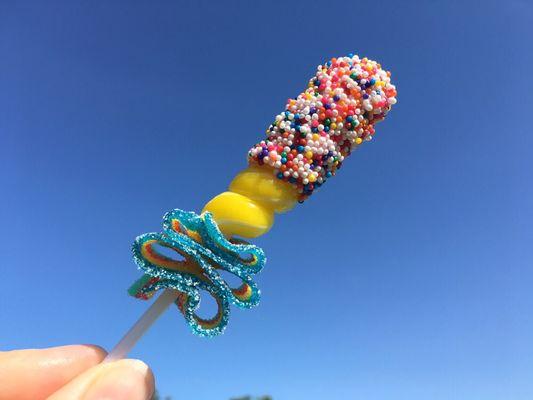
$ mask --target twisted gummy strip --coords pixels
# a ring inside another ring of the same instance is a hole
[[[132,247],[134,260],[145,275],[133,284],[128,293],[138,298],[148,299],[158,290],[164,288],[172,288],[181,292],[176,302],[193,332],[201,336],[213,336],[222,333],[228,322],[229,316],[229,305],[233,304],[241,308],[250,308],[258,304],[260,297],[260,292],[252,277],[263,269],[266,259],[263,250],[256,246],[243,242],[228,241],[222,234],[209,212],[201,215],[176,209],[166,214],[163,219],[163,232],[143,234],[136,239]],[[215,316],[209,319],[200,318],[195,312],[200,303],[200,289],[209,292],[217,302],[218,310]],[[243,280],[239,288],[231,288],[220,275],[219,270],[224,270],[233,274]],[[172,250],[182,256],[185,260],[178,260],[159,253],[154,245],[162,246]]]

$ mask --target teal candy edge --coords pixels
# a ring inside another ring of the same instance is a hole
[[[175,289],[187,295],[186,302],[179,298],[175,303],[179,306],[181,301],[183,315],[192,332],[203,337],[212,337],[221,334],[228,324],[231,304],[244,309],[256,306],[260,300],[260,291],[252,277],[261,271],[266,262],[265,252],[259,247],[245,242],[235,243],[226,239],[221,232],[211,215],[207,212],[201,215],[191,212],[175,209],[165,214],[163,218],[163,231],[159,233],[149,233],[138,236],[132,246],[133,260],[145,274],[128,289],[129,295],[146,300],[158,290],[169,288]],[[180,250],[188,260],[195,262],[209,280],[201,280],[195,275],[167,268],[153,263],[143,256],[142,247],[146,242],[154,239],[158,244]],[[205,328],[195,319],[195,313],[200,305],[200,290],[205,290],[218,301],[221,315],[216,325]],[[236,276],[250,287],[251,295],[245,301],[236,297],[231,288],[216,269],[226,271]],[[192,230],[200,234],[202,245],[182,232],[175,231],[172,226],[172,220],[177,220],[188,230]]]

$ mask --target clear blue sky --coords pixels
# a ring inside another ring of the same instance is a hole
[[[110,349],[148,305],[128,297],[125,289],[140,275],[130,257],[130,244],[137,234],[159,230],[162,214],[175,207],[199,211],[208,199],[225,189],[233,175],[246,166],[246,154],[288,99],[303,90],[318,63],[352,52],[380,61],[392,73],[399,92],[397,106],[377,128],[376,140],[357,151],[338,174],[302,206],[277,218],[273,231],[255,242],[264,247],[270,260],[258,280],[264,297],[259,307],[250,311],[234,310],[225,336],[208,341],[191,335],[177,310],[168,311],[132,353],[152,365],[162,394],[171,394],[177,399],[214,400],[242,394],[272,394],[274,399],[461,400],[524,400],[533,398],[533,264],[531,123],[533,7],[530,1],[464,1],[188,2],[0,2],[0,228],[2,288],[0,292],[0,348],[5,349],[91,342]],[[302,248],[283,248],[284,235],[295,235]]]

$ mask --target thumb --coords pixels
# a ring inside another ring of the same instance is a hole
[[[53,394],[47,400],[150,400],[154,391],[154,378],[152,373],[148,366],[140,360],[126,359],[107,363],[100,364],[83,373]]]

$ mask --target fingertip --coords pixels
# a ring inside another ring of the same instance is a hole
[[[68,345],[50,348],[41,351],[41,353],[47,352],[49,361],[57,364],[62,363],[65,367],[76,364],[76,368],[82,372],[99,363],[106,357],[107,353],[102,347],[91,344],[83,344],[81,345]],[[43,362],[47,362],[46,357]]]
[[[155,377],[152,370],[146,363],[141,360],[137,359],[129,359],[132,364],[133,368],[140,370],[138,371],[143,371],[145,378],[145,385],[147,389],[147,392],[149,395],[150,400],[155,390]]]
[[[80,349],[80,350],[85,352],[87,357],[96,361],[98,361],[95,363],[100,363],[107,355],[107,351],[102,347],[97,345],[91,344],[81,344],[83,345],[79,345]]]
[[[132,369],[133,370],[142,374],[144,374],[150,377],[150,375],[152,380],[153,378],[153,374],[149,366],[143,361],[139,359],[123,359],[116,362],[122,361],[127,367]]]
[[[136,359],[123,359],[104,364],[98,367],[97,378],[91,382],[83,397],[84,400],[109,399],[147,400],[152,398],[155,386],[154,376],[147,364],[140,360]]]
[[[18,350],[2,353],[0,357],[0,399],[15,399],[20,400],[44,398],[62,387],[82,373],[99,364],[105,358],[106,352],[101,347],[94,345],[69,345],[44,349],[36,349]]]
[[[143,361],[139,359],[124,359],[114,362],[119,364],[119,366],[124,369],[125,373],[134,376],[140,375],[139,376],[143,377],[143,383],[148,397],[147,398],[151,399],[155,389],[155,378],[153,373],[150,367]]]

